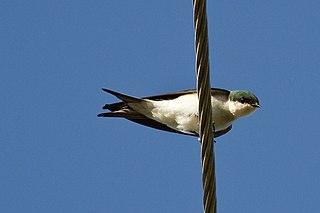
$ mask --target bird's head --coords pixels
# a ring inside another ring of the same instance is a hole
[[[248,91],[244,90],[233,90],[235,91],[231,91],[229,95],[230,106],[230,110],[236,117],[240,117],[248,115],[255,111],[256,109],[260,107],[259,101],[257,97],[252,93]]]

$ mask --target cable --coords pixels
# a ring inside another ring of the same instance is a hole
[[[213,140],[214,136],[212,117],[211,98],[211,91],[209,69],[209,61],[208,38],[208,32],[206,12],[206,0],[193,0],[194,21],[195,35],[196,62],[197,84],[197,89],[199,100],[199,138],[201,143],[202,161],[202,180],[204,193],[203,197],[204,213],[216,213],[217,209],[216,194],[216,188],[214,146]]]

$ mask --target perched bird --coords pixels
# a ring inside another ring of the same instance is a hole
[[[171,132],[189,135],[198,136],[199,127],[198,114],[198,98],[196,90],[188,90],[179,92],[141,98],[132,97],[107,89],[102,89],[102,90],[115,96],[123,101],[121,102],[107,104],[102,108],[112,111],[109,112],[98,114],[98,117],[122,117],[137,123],[154,128]],[[237,90],[231,91],[213,88],[211,91],[212,114],[214,130],[215,130],[214,136],[218,137],[224,134],[231,130],[233,122],[239,118],[250,114],[260,107],[258,98],[251,92],[243,90]]]

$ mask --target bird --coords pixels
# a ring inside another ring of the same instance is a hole
[[[199,137],[199,119],[197,90],[188,90],[140,98],[130,96],[108,89],[102,88],[102,90],[116,97],[122,101],[104,105],[102,109],[110,111],[96,115],[99,117],[118,117],[127,119],[136,123],[157,129],[180,134],[195,136]],[[242,117],[252,114],[260,106],[258,98],[251,92],[246,90],[230,90],[215,88],[211,88],[211,99],[213,127],[214,137],[216,138],[225,134],[231,130],[233,122]]]

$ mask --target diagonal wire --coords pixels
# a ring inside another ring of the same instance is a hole
[[[202,160],[202,180],[204,193],[203,197],[204,213],[216,213],[217,209],[216,194],[216,186],[214,152],[214,145],[213,140],[214,136],[213,129],[211,101],[211,93],[209,69],[209,61],[208,38],[208,32],[206,12],[206,0],[193,0],[194,21],[195,35],[196,62],[197,82],[197,88],[199,100],[199,136],[201,144]]]

